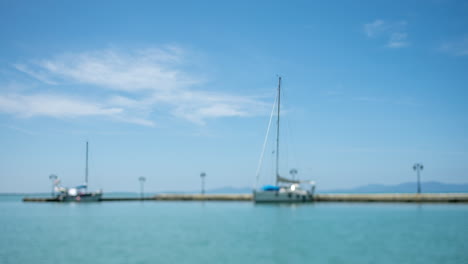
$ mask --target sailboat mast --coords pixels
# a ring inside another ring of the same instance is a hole
[[[86,143],[86,161],[85,176],[85,184],[87,190],[88,182],[88,140]]]
[[[278,84],[278,97],[277,116],[277,129],[276,148],[276,185],[278,185],[279,173],[279,142],[280,124],[280,107],[281,83],[281,77],[279,77]]]

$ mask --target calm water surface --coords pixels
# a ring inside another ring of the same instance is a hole
[[[248,202],[112,202],[86,204],[22,203],[19,196],[0,196],[0,263],[206,263],[432,263],[468,263],[468,205],[452,204],[373,204],[331,203],[288,205],[258,205]]]

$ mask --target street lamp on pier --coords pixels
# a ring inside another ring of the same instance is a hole
[[[298,171],[298,170],[293,168],[293,169],[290,170],[290,174],[291,174],[293,180],[295,180],[295,175],[297,175]]]
[[[419,163],[415,163],[413,166],[413,170],[417,172],[417,193],[419,194],[421,193],[420,178],[420,172],[424,169],[423,164]]]
[[[206,174],[207,173],[203,172],[200,174],[201,180],[201,194],[204,195],[205,193],[205,180]]]

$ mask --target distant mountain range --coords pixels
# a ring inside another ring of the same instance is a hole
[[[415,193],[417,189],[417,182],[407,182],[395,185],[372,184],[346,189],[324,190],[318,190],[319,193]],[[450,184],[432,181],[428,182],[421,182],[421,191],[424,193],[464,193],[468,192],[468,184]]]
[[[317,193],[415,193],[417,188],[416,182],[408,182],[395,185],[373,184],[365,185],[353,188],[340,189],[326,190],[317,189]],[[433,181],[428,182],[421,182],[421,189],[423,193],[468,193],[468,184],[450,184]],[[208,190],[207,189],[207,193],[251,193],[253,188],[246,188],[223,187],[224,188],[219,188]]]
[[[319,185],[316,192],[320,193],[415,193],[417,186],[415,182],[407,182],[395,185],[373,184],[365,185],[353,188],[322,190]],[[423,193],[468,193],[468,184],[450,184],[432,181],[428,182],[421,182],[421,188]],[[253,192],[251,187],[231,187],[227,186],[227,187],[216,188],[207,190],[206,193],[215,194],[245,194]],[[106,192],[105,196],[132,196],[138,196],[139,192]],[[201,191],[197,190],[198,191],[163,191],[158,193],[198,193]],[[0,193],[0,195],[35,195],[32,193],[25,194],[17,193]],[[37,193],[36,196],[49,196],[51,193],[45,193],[41,194]],[[153,195],[157,193],[148,192],[144,195]]]

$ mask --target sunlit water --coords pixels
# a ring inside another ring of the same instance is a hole
[[[258,205],[248,202],[110,202],[84,204],[64,203],[22,203],[19,197],[0,196],[0,263],[243,263],[449,263],[468,263],[468,205],[458,204],[427,204],[325,203],[290,205]]]

